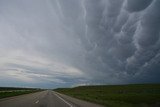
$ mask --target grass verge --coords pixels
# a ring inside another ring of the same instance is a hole
[[[62,88],[56,89],[53,91],[56,91],[73,97],[84,100],[100,104],[104,105],[108,107],[160,107],[160,84],[134,84],[130,85],[112,85],[94,86],[83,86],[72,88]]]
[[[26,94],[37,92],[42,90],[41,89],[29,88],[21,88],[7,87],[0,87],[0,99],[8,97],[16,96]]]

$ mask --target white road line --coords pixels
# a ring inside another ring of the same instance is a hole
[[[62,98],[60,96],[55,93],[54,93],[57,97],[67,104],[71,107],[73,107],[73,106]]]
[[[38,99],[35,103],[37,103],[35,104],[39,103],[39,101]]]

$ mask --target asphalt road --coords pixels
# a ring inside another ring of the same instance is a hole
[[[102,107],[102,106],[95,104],[80,100],[74,98],[61,94],[51,91],[47,90],[48,91],[44,91],[30,94],[22,95],[14,97],[7,98],[3,99],[0,100],[0,107]]]

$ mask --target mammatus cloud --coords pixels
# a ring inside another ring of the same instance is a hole
[[[77,86],[79,84],[112,84],[133,83],[156,82],[160,82],[159,76],[160,64],[160,38],[159,40],[160,32],[160,0],[44,0],[34,0],[36,1],[28,0],[16,0],[12,1],[0,0],[0,73],[0,84],[3,86],[26,86],[30,87],[34,86],[39,87]]]

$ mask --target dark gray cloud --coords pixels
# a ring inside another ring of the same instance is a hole
[[[45,0],[39,0],[35,1],[29,0],[16,0],[12,1],[0,0],[0,54],[0,72],[5,73],[0,76],[2,81],[8,80],[5,85],[12,85],[9,81],[18,81],[12,84],[18,86],[22,85],[26,86],[47,87],[70,86],[74,86],[88,84],[114,84],[131,83],[154,82],[160,82],[159,76],[160,44],[160,12],[159,14],[160,6],[160,0]]]
[[[133,12],[139,11],[143,10],[149,6],[153,0],[127,0],[127,6],[126,6],[128,11]]]

